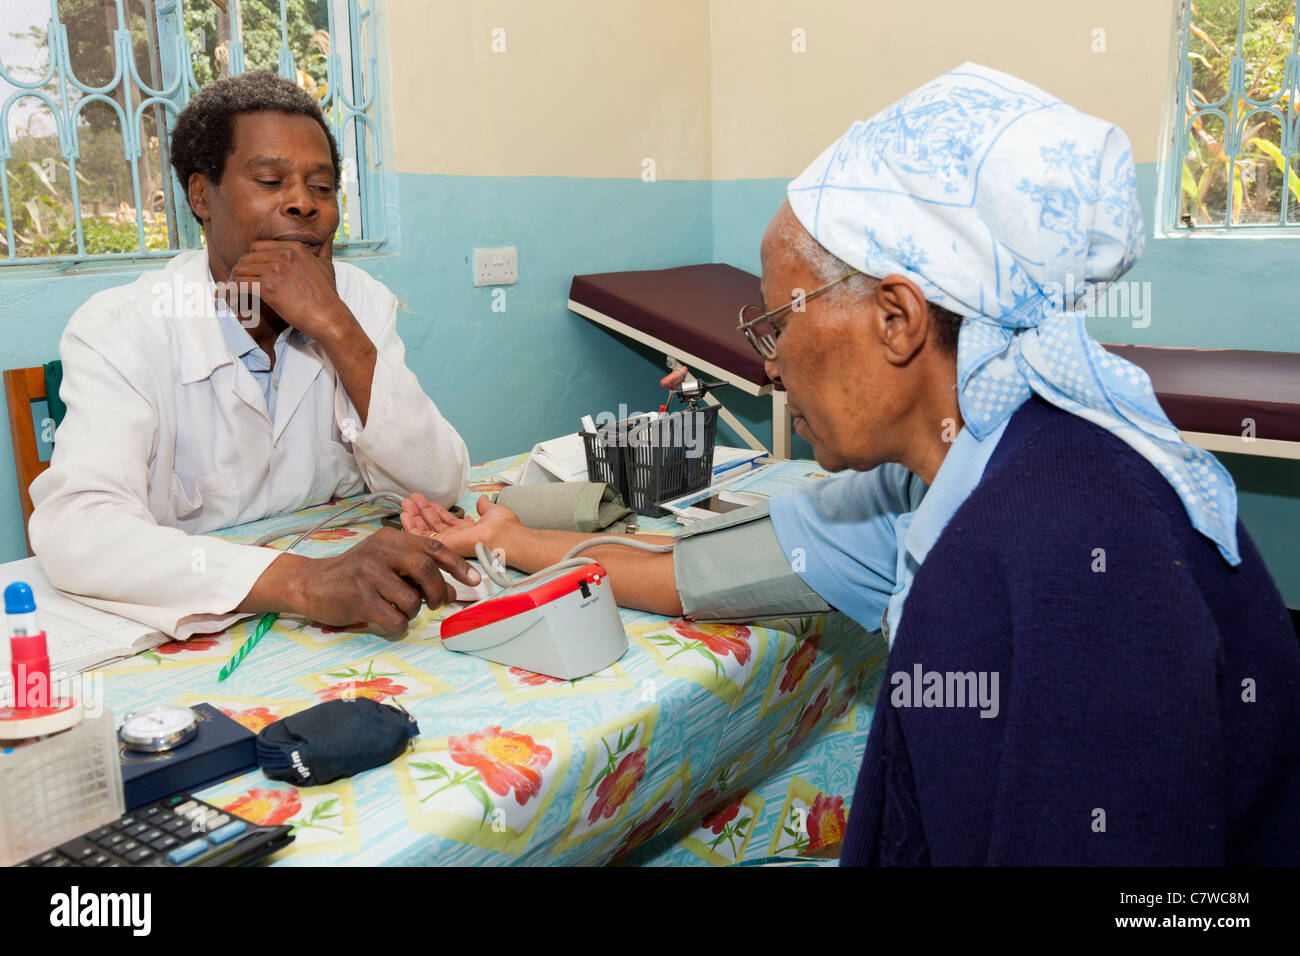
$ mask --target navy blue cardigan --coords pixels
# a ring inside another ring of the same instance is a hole
[[[1300,862],[1300,646],[1279,593],[1240,521],[1237,528],[1242,564],[1231,569],[1211,542],[1193,529],[1174,490],[1147,461],[1106,431],[1034,397],[1014,414],[976,489],[960,507],[918,570],[890,655],[850,813],[842,864],[1203,865]],[[982,718],[977,706],[916,707],[920,694],[909,686],[919,664],[923,673],[998,673],[998,716]]]

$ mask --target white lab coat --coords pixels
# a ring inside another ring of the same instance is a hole
[[[58,428],[50,467],[31,484],[30,540],[52,584],[89,604],[137,620],[178,638],[227,626],[243,615],[232,613],[279,551],[224,542],[205,533],[364,491],[419,492],[448,506],[465,490],[469,459],[464,441],[423,391],[404,361],[404,347],[396,331],[396,299],[384,285],[350,264],[334,262],[337,292],[379,350],[365,427],[323,350],[304,336],[290,336],[280,379],[275,422],[269,420],[264,392],[221,335],[210,287],[206,251],[180,253],[162,270],[146,273],[130,284],[98,293],[74,314],[60,342],[66,417]]]

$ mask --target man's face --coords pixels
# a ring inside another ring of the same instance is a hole
[[[890,421],[898,419],[897,373],[883,358],[877,331],[882,312],[873,297],[842,292],[838,296],[826,293],[807,300],[801,313],[790,309],[774,320],[779,332],[776,359],[765,364],[769,377],[785,387],[795,432],[811,442],[818,463],[827,470],[869,469],[899,454]],[[803,229],[786,204],[770,223],[762,245],[762,291],[765,311],[789,304],[796,288],[806,294],[826,284],[793,249],[790,242],[793,231]]]
[[[312,252],[328,259],[340,217],[329,143],[323,130],[312,117],[275,111],[241,113],[234,118],[234,150],[228,157],[219,185],[198,174],[190,193],[195,210],[204,223],[214,279],[224,282],[231,268],[256,240],[289,240],[302,242]]]

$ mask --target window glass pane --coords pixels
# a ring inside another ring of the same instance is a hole
[[[1230,59],[1234,54],[1239,0],[1193,0],[1190,5],[1188,55],[1192,67],[1191,100],[1198,105],[1217,103],[1227,95],[1229,83]]]
[[[58,240],[59,219],[68,207],[68,173],[59,149],[54,113],[36,96],[24,96],[12,102],[4,119],[10,138],[13,157],[5,163],[3,175],[9,191],[11,214],[8,224],[0,211],[0,256],[16,255],[29,258],[43,255],[43,250]],[[47,32],[50,4],[41,0],[16,0],[0,9],[0,63],[14,80],[29,84],[39,81],[49,68]],[[21,88],[0,77],[0,105]],[[14,250],[10,250],[7,226],[13,230]],[[57,86],[52,100],[57,103]]]
[[[331,42],[328,30],[327,0],[290,0],[290,42],[297,73],[297,83],[321,101],[327,94],[327,59],[329,55]],[[300,2],[301,22],[296,16],[294,11],[299,9]],[[346,38],[346,24],[343,34]]]
[[[1179,227],[1190,221],[1201,226],[1282,224],[1283,195],[1295,196],[1288,152],[1295,146],[1283,132],[1295,122],[1294,91],[1285,89],[1287,57],[1295,51],[1295,0],[1188,0],[1188,60],[1192,85],[1182,106],[1187,122],[1187,151],[1180,174]],[[1201,112],[1212,103],[1235,124],[1233,137],[1222,119]],[[1239,52],[1244,70],[1235,85],[1232,78],[1232,58]],[[1273,104],[1274,113],[1254,107],[1250,101]],[[1286,222],[1297,222],[1296,212],[1287,205]],[[1231,221],[1226,221],[1229,204],[1232,208]],[[1228,154],[1236,141],[1235,155]]]
[[[60,19],[67,32],[69,59],[72,73],[82,84],[93,87],[100,87],[112,81],[115,71],[115,58],[112,34],[118,27],[116,4],[105,4],[100,0],[60,0],[58,7]],[[52,85],[57,96],[57,83]]]
[[[231,17],[212,3],[191,1],[185,3],[184,16],[185,33],[190,42],[192,66],[195,80],[201,87],[230,75],[230,43],[232,39]]]
[[[246,71],[265,69],[278,71],[280,40],[280,28],[278,4],[275,0],[234,0],[238,13],[238,22]]]
[[[1281,148],[1281,124],[1275,114],[1257,109],[1244,117],[1242,150],[1236,164],[1237,176],[1234,197],[1234,223],[1279,223],[1281,219],[1282,175],[1286,160]]]
[[[1300,151],[1290,156],[1287,179],[1288,196],[1287,211],[1287,223],[1292,224],[1300,224]]]
[[[1242,32],[1242,55],[1245,61],[1244,94],[1257,102],[1275,99],[1281,90],[1284,78],[1286,57],[1291,51],[1292,35],[1290,17],[1294,7],[1294,0],[1246,0],[1244,28]]]
[[[158,105],[147,109],[142,116],[139,131],[141,150],[139,162],[145,245],[147,251],[163,250],[177,247],[174,228],[169,225],[169,201],[173,180],[172,173],[165,158],[166,120],[164,107]],[[87,245],[90,252],[90,236],[87,232]]]
[[[1188,216],[1195,226],[1225,225],[1227,194],[1227,161],[1224,149],[1224,122],[1219,116],[1203,115],[1192,122],[1188,151],[1183,171],[1181,187],[1180,221],[1185,224]]]
[[[297,82],[310,92],[323,94],[325,84],[328,43],[326,0],[285,0],[285,10],[288,47],[294,63]],[[278,71],[282,38],[279,0],[237,0],[246,70],[265,69]]]
[[[355,124],[350,122],[336,132],[343,166],[339,195],[340,211],[340,222],[335,241],[337,243],[353,237],[353,228],[360,225],[360,213],[359,180],[356,164],[355,136],[352,131]],[[358,227],[357,234],[361,233]]]
[[[76,251],[71,210],[69,176],[66,164],[59,151],[54,117],[45,104],[34,97],[24,97],[15,103],[10,119],[12,155],[6,166],[16,254],[23,259]]]
[[[43,76],[48,67],[45,42],[49,13],[49,0],[6,0],[0,7],[0,62],[8,73],[23,82],[34,82]],[[17,89],[0,76],[0,104]]]
[[[338,240],[364,237],[363,202],[362,190],[368,178],[377,174],[374,162],[378,145],[365,122],[356,114],[350,114],[341,131],[340,150],[343,157],[342,184],[340,196],[342,219]]]
[[[119,118],[115,110],[101,100],[88,103],[80,112],[77,125],[81,154],[77,164],[78,182],[87,254],[138,251],[135,211],[134,183],[131,166],[125,157]],[[71,254],[74,249],[49,254]]]

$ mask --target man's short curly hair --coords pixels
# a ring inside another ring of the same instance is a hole
[[[178,116],[171,138],[171,161],[182,187],[187,191],[191,174],[201,173],[214,183],[220,183],[228,157],[234,150],[234,117],[241,113],[272,111],[309,116],[320,125],[328,141],[335,174],[335,189],[340,185],[341,165],[337,143],[315,99],[295,84],[268,70],[259,70],[214,82],[203,88]]]

